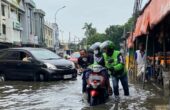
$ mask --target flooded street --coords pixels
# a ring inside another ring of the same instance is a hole
[[[90,110],[88,109],[95,110],[165,110],[169,108],[164,108],[161,106],[168,105],[168,97],[164,98],[161,91],[153,86],[146,86],[145,89],[142,89],[142,86],[138,84],[139,85],[130,84],[130,96],[128,97],[124,97],[122,88],[120,85],[120,103],[114,103],[114,102],[111,96],[109,100],[108,100],[106,104],[101,105],[94,107],[89,108],[88,104],[83,101],[82,102],[81,87],[81,80],[80,76],[75,80],[69,81],[47,82],[43,83],[35,82],[10,82],[0,83],[0,110]]]

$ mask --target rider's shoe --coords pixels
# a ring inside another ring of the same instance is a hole
[[[119,102],[120,101],[120,97],[119,96],[115,96],[114,99],[115,102]]]

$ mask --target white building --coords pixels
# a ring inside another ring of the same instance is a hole
[[[10,45],[8,46],[13,45],[30,44],[32,44],[31,39],[33,37],[34,37],[35,30],[34,21],[34,13],[35,3],[31,0],[0,0],[1,11],[0,16],[0,42],[3,43]]]
[[[49,48],[54,49],[54,39],[53,41],[54,37],[54,31],[53,27],[51,23],[45,22],[44,27],[44,33],[45,39],[45,43],[48,49]]]
[[[23,17],[21,18],[22,24],[24,28],[21,34],[22,38],[22,44],[26,46],[34,45],[34,40],[31,39],[34,39],[35,35],[35,27],[34,23],[35,25],[34,10],[36,6],[33,0],[20,0],[23,2],[21,3],[24,7],[25,12]]]
[[[17,0],[1,0],[1,20],[0,18],[1,24],[0,22],[1,26],[1,31],[0,38],[0,42],[3,42],[11,44],[16,43],[20,43],[21,41],[21,35],[20,35],[22,30],[21,23],[20,25],[18,13],[19,11],[19,6]]]
[[[45,12],[43,10],[39,9],[35,9],[34,12],[35,22],[34,26],[35,24],[35,34],[33,42],[40,45],[41,46],[45,46],[44,30],[44,20]],[[38,40],[35,40],[36,39]]]
[[[54,32],[53,30],[53,35],[54,47],[55,51],[59,50],[59,44],[60,46],[59,37],[59,32],[58,25],[55,23],[53,23],[52,25]]]
[[[36,7],[36,6],[33,0],[0,0],[0,40],[0,44],[4,44],[9,46],[7,47],[16,46],[14,45],[29,46],[41,45],[45,42],[43,29],[44,27],[44,19],[45,13],[43,10],[39,9],[35,9]]]

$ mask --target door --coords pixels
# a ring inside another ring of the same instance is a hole
[[[37,68],[36,63],[34,63],[30,61],[25,61],[21,60],[23,59],[25,55],[23,54],[27,54],[27,52],[23,52],[18,50],[14,50],[12,51],[8,51],[6,56],[3,59],[3,63],[2,61],[4,68],[4,73],[6,74],[6,78],[10,80],[28,80],[33,79],[34,73],[36,72]]]
[[[32,80],[34,76],[35,72],[36,73],[38,69],[37,63],[35,61],[34,63],[34,58],[32,56],[29,52],[19,51],[20,57],[20,61],[18,61],[17,68],[18,68],[17,72],[22,79],[27,80]],[[23,60],[26,55],[28,57],[33,60],[29,61],[31,60],[25,60],[27,61]]]
[[[18,71],[17,73],[17,68],[18,62],[20,57],[19,52],[15,51],[7,51],[6,55],[4,57],[2,62],[4,67],[3,66],[4,70],[3,70],[6,76],[6,78],[12,80],[10,79],[15,80],[20,79],[19,76]]]

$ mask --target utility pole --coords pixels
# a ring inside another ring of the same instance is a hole
[[[86,36],[86,51],[88,47],[87,45],[88,45],[87,41],[88,43],[88,38]]]
[[[57,28],[58,28],[57,22],[56,21],[56,17],[59,11],[65,8],[67,6],[63,6],[63,7],[57,9],[56,13],[55,11],[54,19],[54,23]],[[63,42],[63,32],[61,32],[62,36],[62,44]],[[58,30],[60,29],[57,29],[58,33],[60,32]],[[56,41],[55,44],[56,45],[57,45]],[[57,39],[59,40],[59,38]],[[56,37],[56,36],[55,35],[55,37]],[[60,41],[58,41],[58,42],[59,42]]]
[[[74,47],[76,51],[76,36],[74,36]]]
[[[63,39],[63,35],[64,31],[60,30],[61,34],[62,39],[61,37],[62,44],[63,43],[64,43]]]
[[[71,33],[69,31],[69,38],[68,45],[70,50],[71,46],[70,48],[71,44],[70,46],[71,42]]]
[[[54,16],[55,22],[56,24],[56,16],[57,14],[60,10],[65,8],[67,6],[64,6],[60,8],[55,12],[55,18]]]
[[[135,17],[135,23],[136,21],[136,20],[139,15],[141,9],[142,1],[144,0],[135,0],[133,12],[133,14]]]
[[[80,41],[79,38],[80,37],[75,36],[74,37],[74,42],[76,51],[78,49],[80,48],[78,46]]]

